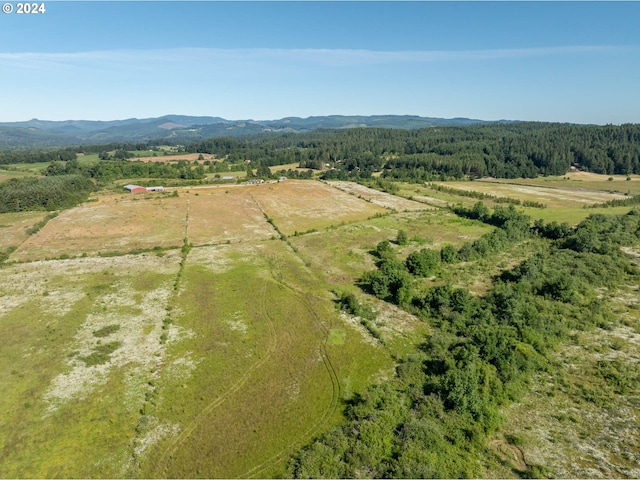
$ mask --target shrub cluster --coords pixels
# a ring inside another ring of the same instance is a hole
[[[89,193],[94,190],[94,184],[88,179],[79,175],[62,175],[64,176],[33,178],[15,178],[0,184],[0,213],[36,210],[55,210],[74,206],[88,198]]]
[[[595,289],[602,287],[614,287],[622,282],[638,282],[638,274],[618,247],[637,243],[640,236],[640,211],[618,217],[591,216],[562,238],[551,242],[548,250],[534,255],[497,279],[484,297],[475,299],[467,290],[446,285],[433,287],[407,305],[423,318],[438,327],[417,352],[408,356],[398,364],[395,377],[383,384],[371,387],[346,407],[346,424],[335,428],[302,450],[290,461],[289,472],[293,477],[318,478],[389,477],[442,478],[481,476],[478,458],[485,453],[486,437],[500,426],[499,408],[524,394],[532,373],[551,368],[550,354],[559,343],[566,340],[571,329],[585,329],[609,324],[612,317]],[[386,291],[378,290],[385,299],[404,305],[394,283],[400,275],[409,282],[413,277],[403,264],[388,255],[380,263],[378,272],[396,266]],[[638,374],[623,375],[619,363],[604,361],[598,366],[600,375],[622,393],[638,382]],[[372,288],[382,281],[377,272],[365,275]],[[526,475],[545,475],[543,467],[532,465]]]

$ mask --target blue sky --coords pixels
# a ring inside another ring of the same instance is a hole
[[[47,1],[44,15],[1,14],[0,24],[0,121],[88,119],[106,120],[174,114],[219,116],[230,119],[274,119],[287,116],[405,114],[439,117],[466,117],[490,120],[505,119],[607,124],[640,123],[640,2],[291,2]]]

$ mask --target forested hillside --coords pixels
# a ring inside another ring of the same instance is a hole
[[[573,166],[584,171],[605,174],[640,174],[640,125],[598,126],[540,123],[513,123],[449,127],[436,127],[414,130],[367,128],[339,130],[319,130],[308,133],[285,133],[247,137],[220,137],[179,146],[178,150],[187,153],[213,154],[227,165],[242,165],[244,161],[251,160],[253,169],[262,167],[264,175],[267,167],[286,164],[297,164],[301,167],[324,170],[323,179],[366,179],[376,172],[386,178],[414,182],[481,177],[514,178],[530,178],[542,175],[563,175]],[[73,160],[76,153],[98,153],[103,160],[124,160],[130,157],[127,152],[156,148],[160,142],[115,143],[42,151],[20,151],[0,153],[0,164],[61,161]],[[111,178],[114,170],[120,178],[135,176],[139,170],[155,170],[150,166],[129,167],[113,166],[106,168],[100,167],[85,171],[86,176]],[[203,178],[204,171],[191,176],[181,169],[177,172],[169,172],[163,166],[157,174],[162,178]]]
[[[412,181],[426,181],[438,178],[452,178],[493,176],[501,178],[534,177],[538,175],[562,175],[575,163],[583,170],[597,173],[616,174],[640,173],[640,125],[604,126],[585,126],[562,124],[528,123],[459,127],[442,127],[416,130],[356,129],[341,131],[320,131],[308,134],[259,137],[248,139],[216,138],[191,145],[189,149],[198,152],[228,155],[230,160],[249,159],[271,165],[298,162],[304,167],[313,168],[331,167],[336,169],[324,174],[325,179],[344,179],[365,178],[382,169],[384,177]]]

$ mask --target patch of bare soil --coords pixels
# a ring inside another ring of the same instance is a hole
[[[489,443],[489,447],[502,461],[507,463],[515,470],[522,472],[526,471],[528,466],[524,458],[523,452],[517,446],[510,444],[504,440],[493,440]]]
[[[638,249],[631,247],[620,247],[623,252],[631,257],[630,260],[633,264],[640,265],[640,252]]]

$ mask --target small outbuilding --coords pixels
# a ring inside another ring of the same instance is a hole
[[[137,185],[130,184],[124,186],[124,189],[129,191],[131,193],[143,193],[147,191],[146,187],[142,187]]]
[[[131,193],[140,193],[160,191],[165,191],[165,188],[162,186],[142,187],[137,185],[129,184],[130,185],[125,185],[123,188]]]

